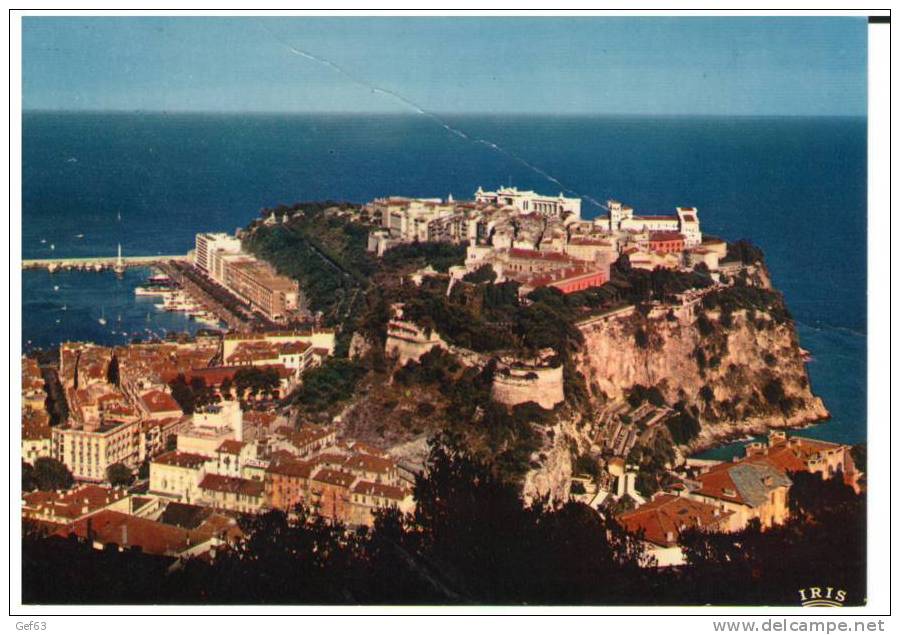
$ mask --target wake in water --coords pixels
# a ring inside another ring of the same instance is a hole
[[[334,62],[328,59],[296,47],[268,28],[264,23],[260,23],[261,27],[276,41],[292,53],[303,58],[317,63],[333,71],[352,83],[365,88],[374,93],[386,96],[419,114],[428,117],[447,131],[464,140],[485,146],[519,163],[538,175],[560,187],[564,192],[585,199],[600,208],[608,210],[607,206],[601,203],[591,196],[580,193],[565,185],[558,179],[543,169],[508,149],[494,142],[471,135],[452,125],[437,114],[426,109],[412,100],[394,91],[376,85],[371,82],[348,71]]]

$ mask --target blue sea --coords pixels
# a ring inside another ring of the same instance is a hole
[[[857,118],[754,118],[550,116],[251,115],[87,114],[30,112],[23,119],[23,258],[114,255],[120,242],[126,255],[186,253],[197,231],[235,231],[269,205],[327,198],[360,202],[385,195],[470,197],[480,184],[486,188],[509,184],[553,194],[562,190],[601,201],[616,197],[641,212],[670,211],[679,204],[698,207],[704,232],[730,239],[748,238],[764,249],[776,286],[783,291],[797,323],[801,344],[814,355],[809,367],[814,392],[822,396],[833,417],[808,434],[853,444],[866,438],[866,120]],[[131,269],[121,281],[111,273],[23,272],[23,342],[26,347],[47,347],[69,339],[120,342],[136,335],[197,328],[186,318],[156,310],[132,291],[149,272]],[[735,451],[734,444],[706,454],[724,457]],[[586,200],[585,216],[603,212]]]

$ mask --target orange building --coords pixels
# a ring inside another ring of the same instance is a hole
[[[685,238],[681,233],[670,231],[649,232],[648,245],[648,250],[663,253],[679,253],[685,249]]]
[[[299,504],[308,502],[309,481],[314,466],[307,462],[292,458],[288,459],[273,461],[265,472],[265,490],[270,506],[276,509],[287,511]]]
[[[324,468],[317,471],[310,481],[311,502],[316,508],[319,515],[336,521],[347,522],[351,521],[350,494],[350,488],[357,479],[354,475],[337,471],[329,468]]]
[[[546,286],[557,288],[564,294],[568,294],[603,285],[608,281],[608,273],[602,269],[581,267],[579,266],[552,272],[547,274],[517,278],[522,284],[519,293],[527,293],[535,289]]]

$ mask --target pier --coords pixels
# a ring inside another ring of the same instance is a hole
[[[155,266],[169,261],[182,262],[187,262],[189,257],[185,254],[178,255],[159,255],[119,257],[115,256],[78,258],[39,259],[22,259],[22,269],[46,269],[51,272],[59,270],[76,270],[101,271],[118,267],[142,267]]]

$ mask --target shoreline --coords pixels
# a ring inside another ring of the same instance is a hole
[[[678,448],[685,458],[695,457],[699,454],[724,447],[740,441],[745,438],[763,435],[772,429],[791,430],[802,430],[827,421],[831,419],[831,414],[825,407],[820,397],[815,397],[813,403],[789,418],[774,419],[770,418],[752,418],[737,422],[722,423],[711,425],[704,425],[696,439],[690,443]]]

